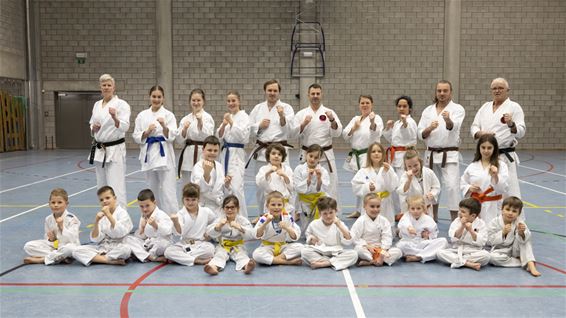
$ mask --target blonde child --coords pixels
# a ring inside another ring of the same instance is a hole
[[[351,231],[359,261],[357,266],[366,266],[368,265],[381,266],[385,263],[390,266],[400,258],[402,254],[398,248],[392,247],[392,238],[391,223],[384,217],[380,215],[381,204],[382,200],[376,193],[368,193],[363,198],[365,214],[359,217],[352,226]]]
[[[475,198],[467,198],[460,201],[459,206],[459,217],[452,222],[449,231],[449,236],[452,242],[452,247],[438,251],[437,255],[437,259],[442,262],[451,265],[451,268],[469,267],[478,271],[484,266],[488,264],[490,259],[490,254],[484,248],[488,237],[487,228],[485,222],[478,217],[481,210],[481,204]]]
[[[269,265],[298,265],[302,264],[301,255],[302,244],[295,242],[299,239],[301,232],[299,226],[294,222],[293,218],[285,209],[284,197],[279,191],[273,191],[266,196],[266,208],[268,212],[261,217],[255,226],[256,238],[262,241],[261,245],[253,251],[253,259],[259,263]]]
[[[405,167],[405,171],[402,175],[397,190],[401,204],[401,213],[407,213],[408,211],[407,198],[413,196],[420,196],[424,197],[426,208],[425,213],[433,218],[436,223],[438,220],[438,207],[437,203],[440,190],[440,183],[436,175],[430,168],[423,166],[423,161],[418,152],[414,149],[410,149],[406,151],[403,159]]]
[[[44,219],[44,239],[29,241],[24,246],[24,250],[29,256],[23,259],[25,264],[42,264],[49,265],[59,263],[65,261],[70,261],[73,251],[80,245],[79,232],[80,222],[78,218],[67,210],[68,204],[68,194],[63,188],[56,188],[51,191],[49,199],[49,207],[52,213]]]
[[[335,199],[327,197],[319,198],[317,205],[321,218],[311,222],[306,231],[306,244],[301,253],[302,260],[313,269],[328,267],[332,267],[336,270],[343,270],[355,264],[358,258],[356,251],[349,249],[344,249],[344,246],[348,246],[352,244],[352,237],[348,228],[337,216],[337,203]]]
[[[126,265],[125,260],[129,258],[131,254],[131,249],[122,240],[131,232],[133,225],[130,217],[127,211],[121,206],[117,204],[117,199],[113,189],[109,186],[104,186],[97,190],[97,195],[102,208],[96,215],[93,228],[90,234],[90,240],[97,245],[83,245],[74,250],[73,257],[87,267],[92,263],[97,263],[119,265]]]
[[[475,155],[473,161],[465,170],[460,179],[460,189],[465,197],[472,197],[480,201],[482,207],[480,217],[488,224],[499,215],[502,200],[509,188],[508,178],[509,176],[507,166],[504,161],[500,160],[497,140],[493,134],[484,134],[478,140]]]
[[[178,176],[183,184],[191,182],[191,174],[194,166],[200,158],[202,152],[199,146],[204,147],[203,142],[206,137],[214,134],[214,121],[211,115],[204,110],[205,102],[205,92],[201,89],[197,88],[192,90],[189,96],[189,100],[192,112],[181,119],[179,123],[176,140],[180,144],[185,145],[180,154],[178,164]]]
[[[256,176],[256,184],[258,189],[262,189],[264,194],[263,197],[273,191],[279,191],[284,196],[285,206],[285,210],[289,213],[294,213],[294,207],[290,202],[294,187],[293,182],[293,171],[289,165],[284,164],[287,154],[285,147],[281,144],[277,143],[273,143],[268,146],[265,153],[267,164],[259,169],[259,171]]]
[[[512,196],[507,198],[503,201],[501,214],[490,221],[488,228],[489,233],[488,242],[492,246],[490,256],[490,263],[495,266],[510,267],[523,267],[532,275],[537,277],[542,274],[537,270],[533,253],[531,241],[531,233],[527,226],[519,217],[522,211],[523,205],[522,201],[516,197]]]
[[[295,190],[297,194],[296,203],[297,210],[295,216],[296,221],[301,220],[301,230],[306,229],[312,220],[320,218],[316,205],[319,199],[326,195],[330,181],[328,172],[324,167],[319,164],[322,153],[322,149],[319,144],[314,144],[307,148],[305,163],[301,164],[295,168],[293,175],[294,179]]]
[[[216,275],[225,268],[226,262],[230,259],[236,263],[236,270],[239,271],[243,270],[245,274],[250,274],[254,269],[256,264],[254,260],[249,258],[246,248],[244,244],[245,240],[250,240],[255,239],[255,233],[248,219],[239,214],[239,202],[237,197],[233,195],[228,195],[224,200],[222,205],[224,213],[213,222],[207,229],[207,233],[211,238],[215,239],[219,242],[215,249],[214,256],[210,262],[204,266],[204,271],[211,275]]]
[[[141,212],[138,230],[132,235],[128,235],[123,242],[129,246],[134,256],[141,262],[151,261],[160,262],[165,262],[164,252],[172,243],[172,230],[173,224],[168,214],[161,210],[156,204],[154,193],[149,189],[144,189],[139,192],[137,199]]]
[[[436,259],[436,255],[438,251],[447,247],[448,243],[445,238],[438,238],[438,228],[436,223],[431,216],[426,214],[426,205],[424,197],[420,196],[412,196],[407,198],[408,212],[401,219],[398,225],[399,233],[401,240],[397,243],[397,247],[402,251],[407,262],[420,262],[424,263]]]
[[[191,178],[191,182],[196,184],[200,187],[202,194],[200,197],[200,205],[207,207],[214,211],[218,215],[220,212],[220,208],[225,192],[229,191],[231,184],[231,178],[224,175],[224,171],[221,164],[217,160],[220,149],[220,142],[216,136],[207,136],[203,142],[203,154],[202,159],[195,164]]]
[[[369,193],[377,193],[381,199],[381,215],[385,217],[392,225],[395,220],[394,202],[391,194],[398,187],[398,178],[395,172],[388,163],[384,162],[385,158],[385,151],[383,147],[380,143],[375,142],[369,145],[366,166],[359,170],[351,181],[354,194],[362,198]]]
[[[179,242],[169,247],[165,251],[165,257],[170,260],[179,264],[189,266],[206,264],[211,260],[214,255],[214,245],[209,242],[209,238],[206,234],[207,227],[215,221],[217,215],[207,207],[199,206],[200,189],[197,184],[188,183],[183,188],[183,208],[176,213],[170,215],[173,225],[174,233],[181,236]]]

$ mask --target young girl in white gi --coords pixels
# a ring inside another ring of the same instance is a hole
[[[526,224],[519,219],[523,207],[523,203],[519,198],[511,196],[505,199],[502,204],[502,210],[501,215],[491,220],[488,226],[488,243],[492,246],[490,256],[490,263],[495,266],[512,267],[523,267],[533,276],[537,277],[542,274],[537,270],[533,253],[531,239],[531,233]]]
[[[249,141],[249,118],[245,111],[240,108],[240,94],[236,91],[229,91],[226,98],[228,112],[224,114],[222,123],[217,130],[217,136],[222,142],[222,152],[220,156],[220,161],[224,168],[225,177],[230,179],[231,189],[232,194],[236,195],[242,204],[240,214],[245,217],[248,217],[247,209],[244,186],[244,182],[246,158],[245,146]]]
[[[135,142],[140,144],[140,152],[139,159],[141,163],[141,170],[145,172],[146,179],[148,186],[154,193],[158,203],[164,211],[171,213],[178,210],[175,162],[175,157],[173,145],[176,136],[177,128],[176,120],[174,114],[165,108],[163,104],[164,98],[164,89],[160,86],[155,86],[150,89],[149,94],[151,102],[150,108],[146,109],[139,113],[135,121],[135,128],[132,136]]]
[[[220,142],[216,136],[207,136],[203,142],[203,154],[202,159],[195,164],[191,178],[191,182],[196,184],[200,187],[202,195],[200,197],[200,205],[207,207],[214,211],[218,215],[225,192],[230,191],[230,178],[225,178],[222,165],[217,160],[216,162],[220,149]]]
[[[256,238],[262,241],[261,245],[253,251],[253,259],[260,264],[271,265],[298,265],[302,264],[301,257],[302,244],[296,242],[300,237],[301,232],[299,226],[295,223],[291,214],[285,211],[283,195],[277,191],[273,191],[266,196],[266,207],[268,212],[261,217],[255,226]]]
[[[481,209],[481,204],[475,198],[464,198],[459,204],[459,218],[455,219],[451,224],[448,233],[452,244],[450,248],[439,250],[437,254],[437,259],[442,262],[451,265],[451,268],[456,268],[467,267],[479,271],[481,267],[487,265],[490,259],[490,254],[484,248],[488,238],[488,233],[486,224],[479,216]]]
[[[224,213],[212,224],[208,227],[207,232],[208,235],[219,242],[215,249],[214,257],[204,268],[205,272],[211,275],[216,275],[225,268],[226,262],[230,259],[236,263],[236,270],[239,271],[243,270],[245,274],[250,274],[254,269],[256,264],[254,260],[249,258],[245,245],[245,240],[250,240],[255,239],[255,232],[248,219],[239,214],[239,202],[236,196],[232,195],[228,195],[224,200],[222,205]]]
[[[49,206],[52,213],[44,219],[44,239],[29,241],[24,246],[24,251],[30,256],[23,259],[25,264],[42,264],[49,265],[69,261],[75,248],[80,246],[79,233],[80,221],[76,216],[67,211],[68,203],[68,194],[63,188],[56,188],[51,191],[49,199]]]
[[[317,203],[320,198],[326,196],[329,184],[329,176],[328,172],[320,163],[320,157],[322,154],[322,149],[318,144],[314,144],[307,148],[305,163],[298,165],[295,169],[293,174],[295,190],[297,194],[296,201],[296,208],[295,221],[301,220],[301,231],[305,231],[311,221],[320,217],[317,207]]]
[[[422,159],[417,151],[413,149],[410,149],[405,152],[404,159],[405,171],[401,176],[397,192],[399,195],[401,206],[401,211],[403,214],[408,212],[407,198],[413,196],[419,196],[424,197],[426,208],[425,213],[433,218],[436,223],[438,219],[437,212],[433,209],[433,205],[437,204],[440,191],[440,182],[432,170],[424,166]]]
[[[387,121],[386,126],[383,132],[383,135],[390,144],[386,152],[387,162],[389,162],[396,172],[400,179],[405,170],[405,167],[403,163],[403,158],[406,151],[411,147],[417,146],[417,125],[415,121],[411,116],[413,102],[411,98],[404,95],[397,98],[396,103],[396,108],[400,118],[396,121],[390,120]]]
[[[185,266],[202,265],[206,264],[211,260],[214,255],[214,245],[210,243],[206,231],[208,226],[213,223],[216,218],[216,214],[207,207],[199,206],[200,189],[197,184],[190,183],[183,186],[183,208],[176,213],[170,215],[173,225],[174,233],[181,236],[179,242],[169,247],[165,251],[165,257],[172,261]]]
[[[359,170],[351,181],[354,195],[362,198],[369,193],[377,193],[381,199],[381,215],[385,217],[389,222],[393,224],[395,217],[393,199],[391,195],[398,185],[399,180],[395,172],[388,163],[384,162],[385,158],[385,151],[382,145],[376,142],[371,144],[368,149],[368,154],[366,166]]]
[[[409,211],[401,219],[398,224],[399,233],[401,240],[397,243],[397,247],[402,251],[404,257],[407,262],[420,262],[424,263],[436,259],[436,255],[438,251],[447,247],[448,243],[445,238],[438,238],[438,228],[436,223],[431,216],[426,215],[426,205],[424,197],[420,196],[409,196],[407,200]]]
[[[366,165],[366,161],[368,146],[373,142],[379,142],[383,128],[383,122],[381,117],[373,112],[373,98],[369,95],[360,95],[358,102],[361,116],[355,116],[343,130],[342,135],[345,141],[350,143],[352,148],[347,157],[344,163],[343,168],[348,171],[355,173],[360,169]],[[360,197],[356,197],[356,210],[347,216],[354,218],[359,217],[362,206],[362,201]]]
[[[484,134],[478,140],[476,151],[473,161],[466,169],[460,180],[460,187],[462,192],[465,197],[474,197],[482,203],[482,208],[480,217],[488,224],[498,216],[503,198],[508,189],[508,171],[507,166],[503,161],[499,159],[497,141],[494,135]]]
[[[348,228],[337,216],[337,203],[335,199],[328,197],[322,197],[317,203],[321,218],[311,222],[306,231],[306,244],[301,253],[302,260],[313,269],[328,267],[332,267],[336,270],[343,270],[355,264],[358,258],[357,252],[351,249],[344,249],[344,246],[348,246],[352,244],[352,237]]]
[[[368,193],[363,197],[365,213],[357,219],[352,226],[351,231],[359,261],[357,266],[369,266],[367,265],[381,266],[385,263],[390,266],[400,258],[402,254],[398,248],[392,247],[392,234],[390,222],[384,217],[380,215],[381,204],[382,200],[376,193]]]
[[[97,195],[102,208],[96,215],[93,228],[90,234],[90,240],[97,245],[84,245],[75,249],[73,253],[73,257],[87,267],[92,263],[97,263],[119,265],[125,265],[127,260],[131,254],[131,249],[122,240],[134,229],[131,219],[127,211],[121,206],[117,204],[117,199],[113,189],[107,185],[97,190]]]
[[[183,185],[191,181],[191,174],[196,163],[201,158],[201,147],[205,138],[214,134],[214,121],[211,115],[204,110],[205,100],[205,94],[203,90],[198,88],[192,90],[189,96],[192,112],[181,119],[177,133],[177,142],[184,146],[179,156],[178,169],[178,175]]]
[[[173,224],[168,214],[161,210],[156,204],[154,193],[149,189],[144,189],[139,192],[137,198],[141,213],[138,230],[132,235],[128,235],[123,242],[129,246],[133,254],[139,261],[144,262],[150,261],[159,262],[165,262],[164,252],[172,243],[172,232]]]
[[[115,95],[115,80],[110,74],[104,74],[99,77],[100,88],[103,99],[95,103],[89,123],[93,140],[94,138],[89,159],[90,164],[95,164],[97,183],[97,189],[107,185],[112,187],[115,191],[118,199],[118,204],[125,208],[127,207],[125,176],[126,168],[126,152],[125,135],[129,128],[131,111],[128,103]]]
[[[293,171],[289,165],[284,165],[283,163],[287,156],[285,147],[278,143],[273,143],[268,146],[266,150],[266,159],[269,163],[261,168],[256,176],[256,184],[258,188],[263,190],[264,196],[273,191],[279,191],[284,197],[286,213],[294,213],[294,207],[290,202],[294,187],[293,182]],[[260,214],[266,212],[261,210]]]

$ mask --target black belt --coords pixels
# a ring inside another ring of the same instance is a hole
[[[322,146],[322,151],[327,161],[329,169],[329,172],[332,173],[333,171],[332,166],[329,159],[326,154],[326,150],[327,151],[331,149],[332,149],[332,145],[327,146],[323,147]],[[301,149],[305,151],[308,151],[308,147],[304,145],[300,147],[302,148]]]
[[[252,152],[248,158],[248,159],[245,166],[246,169],[248,167],[250,162],[252,158],[256,160],[258,155],[259,151],[266,148],[270,145],[275,143],[279,143],[285,147],[294,148],[293,146],[289,144],[287,140],[268,142],[264,142],[257,140],[256,139],[256,144],[258,145]]]
[[[103,149],[107,147],[114,146],[125,142],[125,138],[122,138],[117,140],[109,142],[99,142],[94,139],[93,138],[89,159],[89,164],[94,164],[94,160],[96,149]],[[106,157],[106,153],[105,151],[102,165],[103,169],[105,167]]]
[[[443,154],[442,160],[441,167],[444,168],[446,163],[447,157],[447,152],[450,151],[458,151],[459,149],[458,147],[454,147],[436,148],[429,147],[427,148],[430,152],[431,151],[429,163],[429,168],[432,169],[433,167],[433,156],[434,152],[442,152]]]
[[[193,166],[195,165],[198,160],[198,145],[203,146],[205,142],[201,141],[195,141],[190,139],[186,139],[188,140],[185,140],[185,145],[180,155],[178,165],[178,178],[182,177],[181,176],[181,169],[183,161],[184,153],[187,147],[192,145],[193,147],[194,145],[193,158]]]
[[[504,154],[510,162],[514,162],[514,160],[509,153],[514,152],[515,152],[515,148],[514,147],[510,147],[508,148],[500,148],[499,151],[500,154]]]

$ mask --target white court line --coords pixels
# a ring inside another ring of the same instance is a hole
[[[544,170],[539,169],[526,166],[520,164],[520,165],[517,166],[520,168],[525,168],[533,170],[550,174],[555,175],[562,177],[566,177],[566,175],[556,173]]]
[[[44,207],[48,206],[48,203],[44,204],[36,207],[22,212],[4,219],[0,220],[0,224],[4,222],[26,214],[34,211]],[[68,197],[72,197],[90,190],[98,188],[96,187],[98,186],[94,186],[89,188],[88,188],[72,194]],[[142,170],[138,170],[125,175],[129,176],[136,173],[141,171]]]
[[[564,196],[566,196],[566,193],[550,188],[539,185],[529,182],[521,180],[518,180],[522,183],[524,183],[533,186],[537,187],[553,192],[560,194]]]
[[[366,318],[363,308],[359,299],[349,271],[348,269],[343,269],[342,272],[346,282],[349,291],[350,297],[353,303],[357,318]]]
[[[63,177],[77,173],[86,171],[94,169],[95,168],[87,168],[89,169],[84,169],[76,171],[49,178],[34,182],[18,186],[13,188],[7,189],[0,191],[0,194],[11,191],[19,189],[25,187],[37,184],[55,179]]]

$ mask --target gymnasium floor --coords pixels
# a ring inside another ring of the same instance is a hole
[[[24,254],[22,247],[29,240],[42,238],[43,220],[50,212],[46,202],[53,187],[64,187],[70,194],[70,210],[81,219],[81,243],[88,243],[88,224],[92,223],[97,207],[94,170],[86,162],[88,151],[56,150],[0,153],[0,317],[77,317],[114,316],[151,317],[302,317],[405,317],[410,316],[439,317],[483,317],[500,316],[566,317],[566,156],[564,151],[542,152],[519,152],[522,162],[519,171],[527,221],[533,234],[534,251],[542,277],[534,278],[522,269],[505,269],[488,266],[479,272],[467,269],[453,269],[435,262],[420,264],[398,262],[391,267],[375,268],[353,268],[340,272],[329,269],[312,270],[307,267],[258,267],[250,276],[234,271],[234,263],[228,263],[225,271],[211,278],[198,266],[190,268],[173,264],[165,264],[131,262],[126,266],[91,265],[88,269],[77,263],[56,266],[22,265]],[[137,194],[145,185],[135,150],[128,150],[127,188],[131,216],[136,226],[140,213],[134,200]],[[341,208],[343,214],[350,213],[355,202],[351,193],[349,174],[343,172],[340,176]],[[251,215],[257,214],[255,203],[255,187],[249,167],[247,179],[247,199]],[[447,211],[441,202],[440,226],[441,236],[446,236],[449,224]],[[337,162],[340,167],[346,152],[337,152]],[[469,163],[473,154],[466,151],[463,163]],[[258,243],[252,242],[248,244],[250,252]],[[296,166],[296,154],[292,154],[292,166]]]

